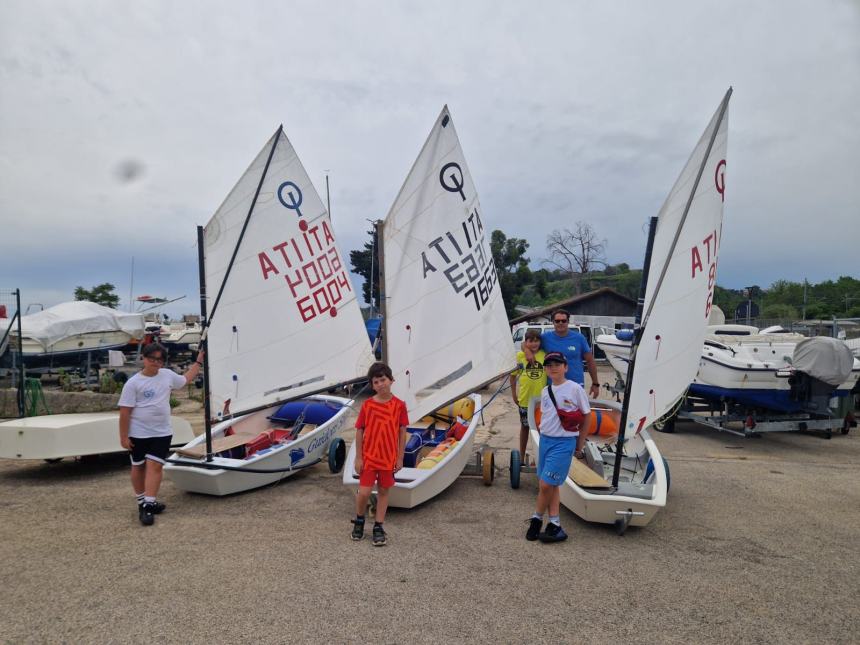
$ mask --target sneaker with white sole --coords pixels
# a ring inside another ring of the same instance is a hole
[[[387,541],[387,536],[381,524],[375,524],[373,528],[372,538],[372,542],[373,546],[384,546]]]

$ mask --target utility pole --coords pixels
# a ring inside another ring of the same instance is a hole
[[[805,320],[806,318],[807,293],[807,281],[805,277],[804,280],[803,298],[802,315],[802,319]]]

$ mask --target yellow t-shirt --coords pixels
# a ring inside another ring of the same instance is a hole
[[[516,358],[518,366],[514,373],[518,378],[518,385],[517,389],[518,403],[520,407],[526,408],[530,399],[534,397],[540,398],[542,390],[547,385],[547,378],[543,367],[543,363],[546,352],[543,350],[538,350],[532,363],[527,364],[524,351],[519,351]]]

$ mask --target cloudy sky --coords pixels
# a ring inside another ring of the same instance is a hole
[[[174,314],[197,311],[196,225],[205,223],[280,122],[322,195],[330,174],[332,218],[344,252],[364,244],[367,219],[384,217],[443,104],[450,107],[490,227],[528,240],[534,268],[545,258],[547,233],[584,219],[607,241],[608,261],[642,266],[646,218],[656,213],[728,86],[735,87],[730,110],[725,220],[718,281],[723,287],[767,286],[779,278],[817,281],[860,273],[860,3],[847,1],[595,2],[435,1],[431,2],[119,2],[3,0],[0,13],[0,289],[21,288],[23,302],[49,305],[72,299],[74,287],[112,281],[127,308],[134,257],[134,295],[188,296],[167,311]]]

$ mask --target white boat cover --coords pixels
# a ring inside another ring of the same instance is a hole
[[[844,341],[828,337],[811,337],[798,342],[793,353],[792,364],[795,370],[804,372],[815,378],[835,387],[844,383],[851,373],[856,359]]]
[[[660,211],[651,257],[643,320],[644,328],[635,359],[634,373],[627,395],[630,400],[626,429],[638,432],[670,411],[685,392],[697,373],[703,342],[711,313],[722,224],[726,161],[729,90],[711,120]]]
[[[387,359],[395,376],[392,392],[406,402],[410,420],[415,420],[515,368],[515,352],[490,247],[490,233],[447,106],[439,116],[385,220],[383,230],[384,283],[386,302],[385,334]]]
[[[22,336],[32,338],[42,344],[46,349],[63,339],[80,334],[113,331],[125,331],[131,338],[140,339],[144,334],[144,314],[123,312],[88,301],[74,301],[59,304],[39,312],[21,317]]]
[[[209,318],[208,337],[209,383],[213,415],[220,415],[229,399],[229,412],[236,414],[322,390],[364,375],[373,358],[344,256],[337,247],[328,213],[287,137],[280,127],[249,167],[204,229],[204,258]],[[228,278],[216,305],[218,295],[247,217],[253,206],[253,210]],[[256,202],[254,196],[265,172]],[[266,164],[271,152],[271,162],[266,172]]]

